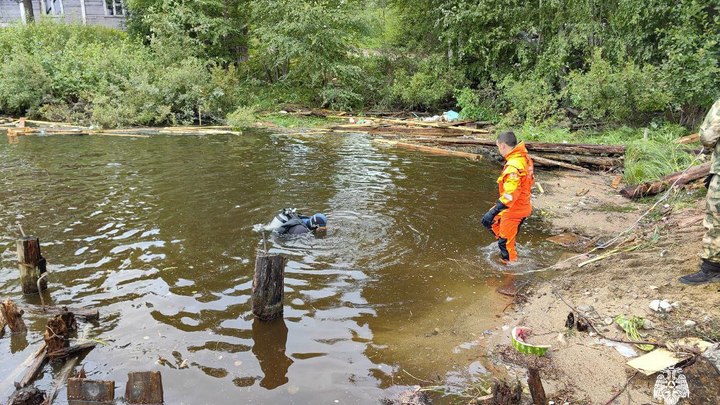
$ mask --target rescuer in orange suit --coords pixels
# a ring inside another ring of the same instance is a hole
[[[499,198],[495,206],[482,217],[482,224],[493,233],[497,240],[502,260],[505,264],[517,261],[517,252],[515,246],[516,238],[520,226],[531,213],[532,209],[531,202],[531,189],[534,183],[534,174],[533,163],[523,142],[517,143],[516,135],[512,132],[504,132],[499,134],[496,142],[499,152],[506,161],[501,174],[497,181],[499,188]]]

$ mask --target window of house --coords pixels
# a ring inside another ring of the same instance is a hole
[[[106,15],[111,16],[120,16],[125,15],[125,12],[122,0],[105,0],[106,8]]]
[[[62,0],[45,0],[44,5],[45,3],[45,15],[62,15],[64,12],[63,4]]]

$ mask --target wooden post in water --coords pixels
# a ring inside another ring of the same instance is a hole
[[[68,380],[67,395],[68,400],[72,405],[74,401],[87,401],[93,404],[113,404],[115,397],[115,381],[106,381],[92,380],[81,378],[71,378]]]
[[[264,321],[272,320],[282,316],[283,312],[284,288],[284,270],[288,259],[280,255],[270,255],[265,251],[259,250],[256,257],[255,270],[253,281],[252,300],[252,312],[260,319]]]
[[[0,303],[0,328],[0,336],[2,336],[3,329],[6,324],[12,333],[22,333],[27,331],[27,328],[22,318],[24,311],[18,308],[16,304],[11,299],[6,299],[5,301]]]
[[[46,271],[46,260],[42,257],[40,249],[40,243],[37,237],[27,236],[17,241],[17,250],[22,288],[24,294],[30,294],[39,293],[47,288],[47,279],[43,277],[38,285],[38,280]]]
[[[127,403],[132,405],[137,404],[148,404],[159,405],[163,403],[163,391],[161,373],[157,372],[136,372],[128,373],[128,381],[126,386],[125,399]]]

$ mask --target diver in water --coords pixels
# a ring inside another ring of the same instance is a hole
[[[325,215],[321,213],[317,213],[309,217],[298,214],[296,209],[286,208],[281,211],[272,221],[267,227],[275,233],[279,235],[296,235],[325,230],[327,223],[327,219]]]

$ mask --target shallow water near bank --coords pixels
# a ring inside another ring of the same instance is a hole
[[[496,198],[497,165],[380,147],[363,134],[290,136],[253,132],[238,136],[154,136],[148,139],[83,136],[22,137],[14,145],[0,139],[0,296],[39,305],[39,296],[22,297],[18,277],[14,240],[19,236],[15,223],[40,238],[51,275],[46,303],[98,307],[102,318],[90,328],[89,336],[109,341],[81,360],[90,379],[116,380],[116,396],[121,398],[128,371],[161,370],[167,404],[308,403],[374,403],[406,385],[422,384],[420,379],[459,384],[484,376],[482,336],[492,330],[509,300],[494,291],[509,279],[506,270],[497,264],[490,234],[479,226],[481,216]],[[267,222],[282,207],[296,207],[304,213],[326,212],[330,222],[326,238],[306,236],[291,240],[269,239],[270,251],[287,255],[284,319],[268,323],[255,322],[249,308],[255,252],[261,239],[252,225]],[[26,313],[29,335],[0,338],[0,375],[9,376],[37,347],[46,318]],[[550,263],[555,255],[546,242],[542,222],[531,218],[521,232],[522,270]],[[59,365],[43,375],[37,386],[47,390]],[[11,382],[2,378],[0,393],[6,399],[12,390]],[[64,389],[55,403],[66,404]]]

